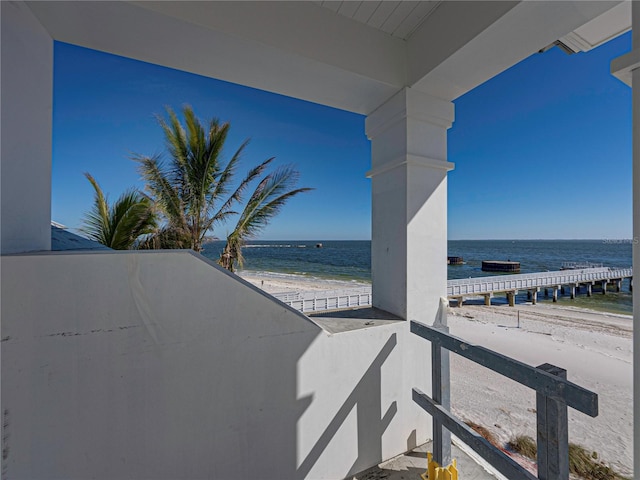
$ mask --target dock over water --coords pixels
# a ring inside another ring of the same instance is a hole
[[[588,297],[593,293],[593,286],[600,286],[602,294],[606,294],[607,286],[611,284],[615,286],[616,291],[620,291],[622,279],[634,277],[632,268],[618,268],[598,267],[579,269],[554,271],[513,275],[504,275],[451,280],[447,281],[447,297],[457,301],[460,306],[466,297],[485,296],[485,304],[489,305],[493,294],[505,294],[511,306],[515,306],[515,297],[519,291],[527,291],[529,297],[534,305],[537,300],[537,295],[541,289],[552,290],[553,300],[557,301],[558,291],[564,292],[565,288],[569,290],[572,299],[584,288]]]
[[[510,305],[514,307],[516,295],[521,291],[526,291],[530,300],[534,305],[537,301],[537,295],[541,289],[552,291],[553,300],[557,301],[559,291],[564,294],[567,288],[572,298],[583,291],[588,296],[592,295],[594,286],[601,288],[601,293],[605,294],[608,285],[613,285],[616,291],[620,291],[623,278],[632,278],[632,268],[615,268],[599,267],[512,275],[504,275],[448,280],[447,285],[447,297],[461,306],[466,298],[484,296],[486,305],[490,305],[492,297],[497,294],[506,295]],[[363,288],[323,291],[273,293],[275,297],[297,310],[304,312],[319,312],[372,306],[372,296],[371,287],[361,287]]]

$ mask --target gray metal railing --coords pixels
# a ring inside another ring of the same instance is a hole
[[[571,407],[592,417],[598,415],[598,395],[567,380],[566,370],[547,364],[534,367],[480,346],[472,345],[448,333],[442,328],[434,328],[411,320],[411,332],[430,341],[432,346],[432,398],[415,387],[413,391],[413,399],[433,417],[434,460],[442,465],[449,462],[450,446],[445,443],[449,431],[474,450],[500,472],[511,480],[532,480],[536,477],[449,412],[448,366],[441,361],[450,352],[460,355],[536,391],[537,427],[537,451],[538,479],[553,480],[569,480],[568,447],[568,430],[567,407]]]

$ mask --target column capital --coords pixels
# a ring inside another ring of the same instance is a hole
[[[610,73],[630,87],[632,86],[632,72],[637,69],[640,69],[640,1],[632,1],[632,49],[629,53],[612,60],[610,67]]]
[[[400,121],[407,119],[428,123],[447,129],[451,127],[454,120],[454,104],[450,101],[435,97],[413,89],[405,87],[366,117],[365,126],[367,137],[372,140]]]
[[[366,173],[366,177],[369,178],[385,173],[391,170],[405,165],[426,168],[431,168],[439,170],[450,171],[455,168],[455,164],[451,162],[415,155],[403,155],[394,160],[386,163],[377,168],[371,170]]]
[[[640,48],[637,48],[628,53],[612,60],[610,68],[611,68],[611,74],[630,87],[632,86],[632,71],[640,68]]]

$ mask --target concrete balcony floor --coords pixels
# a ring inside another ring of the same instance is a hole
[[[420,446],[409,452],[386,461],[375,467],[370,468],[360,473],[353,476],[348,480],[421,480],[420,474],[425,473],[427,465],[426,452],[432,450],[432,444],[429,442]],[[453,443],[452,448],[452,456],[457,462],[459,480],[495,480],[502,477],[495,476],[486,470],[472,458],[465,453]]]
[[[331,333],[338,333],[396,323],[405,321],[403,319],[383,310],[373,307],[360,307],[348,309],[308,313],[307,315],[313,318],[315,322]]]

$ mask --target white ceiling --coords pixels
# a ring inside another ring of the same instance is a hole
[[[455,99],[530,55],[561,39],[586,50],[628,29],[630,25],[630,3],[618,0],[594,1],[469,1],[436,1],[356,1],[333,2],[291,1],[33,1],[26,4],[54,39],[293,97],[367,115],[403,88],[408,87],[445,100]]]
[[[323,7],[343,16],[378,29],[390,35],[406,41],[427,17],[435,10],[442,0],[434,0],[412,1],[407,0],[399,1],[375,1],[371,0],[361,1],[354,0],[340,1],[321,0],[315,2]]]
[[[588,51],[622,34],[631,29],[631,1],[626,1],[616,6],[598,17],[578,28],[564,37],[560,38],[561,42],[576,52],[583,51]]]

